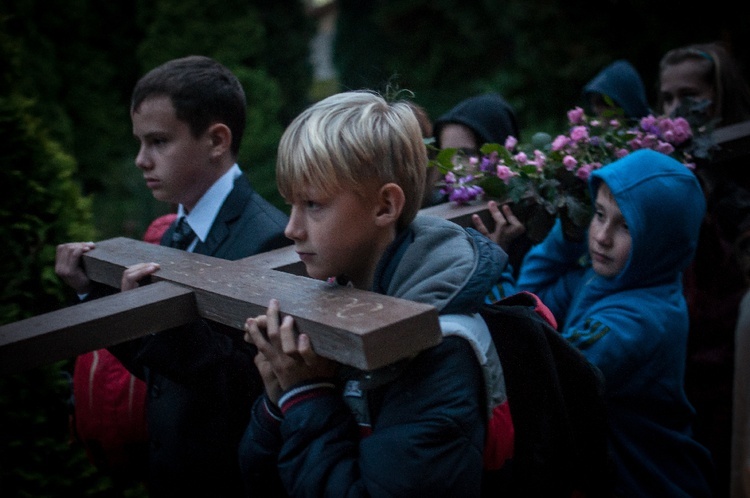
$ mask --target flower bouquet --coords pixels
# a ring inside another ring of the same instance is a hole
[[[516,137],[509,137],[504,144],[483,144],[480,156],[467,156],[454,149],[445,149],[439,152],[433,162],[443,176],[440,188],[452,203],[463,204],[492,197],[502,203],[510,202],[515,215],[523,222],[532,241],[540,242],[552,227],[556,218],[560,217],[567,235],[574,239],[580,238],[587,227],[592,215],[592,209],[588,181],[591,172],[638,149],[649,148],[674,157],[693,170],[695,166],[689,147],[693,134],[687,119],[650,116],[642,118],[636,125],[626,126],[620,117],[590,118],[579,106],[568,112],[569,131],[554,138],[544,133],[537,133],[529,144],[520,144]]]

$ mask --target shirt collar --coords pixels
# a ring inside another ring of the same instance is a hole
[[[199,200],[191,212],[187,216],[187,221],[201,242],[205,242],[208,234],[221,207],[234,186],[234,180],[243,174],[236,162],[232,167],[213,184]],[[177,211],[178,219],[186,214],[184,208],[180,203]]]

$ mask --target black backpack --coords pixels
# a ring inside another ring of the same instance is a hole
[[[532,293],[520,292],[490,305],[486,305],[479,311],[489,328],[503,368],[510,410],[515,430],[515,445],[513,460],[499,471],[486,471],[483,491],[485,496],[564,497],[589,498],[611,496],[613,475],[607,440],[607,419],[604,398],[604,380],[600,370],[588,361],[582,353],[559,334],[549,309]]]

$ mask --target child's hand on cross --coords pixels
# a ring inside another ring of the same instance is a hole
[[[333,377],[338,366],[337,363],[316,354],[313,349],[308,335],[302,333],[297,335],[294,329],[294,322],[292,316],[286,316],[280,321],[279,304],[276,299],[272,299],[267,310],[268,314],[246,319],[244,340],[255,345],[259,351],[254,361],[261,374],[267,394],[272,402],[277,405],[282,393],[293,387],[315,379],[327,379]]]

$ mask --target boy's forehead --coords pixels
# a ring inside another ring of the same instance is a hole
[[[173,114],[177,114],[172,100],[170,96],[163,94],[151,94],[144,98],[135,106],[131,110],[131,115],[135,113],[161,112],[165,112]]]
[[[187,122],[179,120],[170,100],[167,97],[163,98],[143,101],[139,107],[131,111],[131,116],[133,135],[141,137],[190,134],[190,128]]]
[[[332,199],[338,195],[349,192],[354,193],[364,199],[372,196],[376,196],[379,189],[372,185],[343,185],[332,180],[315,185],[306,181],[301,181],[296,184],[290,184],[291,190],[287,189],[281,194],[286,202],[295,202],[309,200],[323,201]]]

